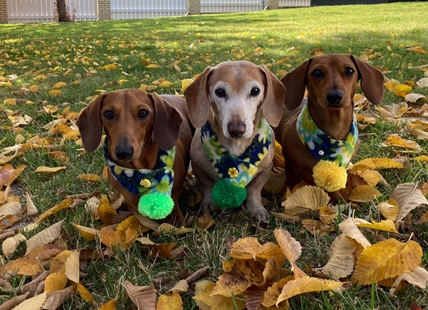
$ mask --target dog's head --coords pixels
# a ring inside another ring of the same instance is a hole
[[[333,54],[314,57],[304,62],[286,75],[281,80],[287,89],[294,90],[286,93],[285,104],[289,110],[297,108],[301,103],[306,87],[308,92],[308,100],[324,108],[331,109],[337,109],[353,106],[353,99],[358,81],[361,80],[361,87],[365,95],[370,102],[374,104],[380,104],[383,99],[384,88],[383,83],[384,79],[383,75],[379,70],[351,55]]]
[[[274,127],[278,125],[282,114],[282,108],[286,90],[277,78],[263,66],[259,66],[247,61],[226,61],[214,67],[208,67],[185,91],[186,103],[190,120],[196,128],[202,127],[208,120],[210,113],[213,114],[224,136],[229,139],[244,139],[252,137],[256,125],[262,112],[268,123]]]
[[[130,162],[139,158],[144,149],[155,142],[160,149],[167,150],[171,149],[177,141],[182,118],[178,110],[157,94],[151,94],[135,89],[123,89],[100,95],[89,104],[80,114],[77,121],[85,150],[89,152],[95,151],[100,144],[103,128],[109,141],[109,152],[113,160],[117,162]]]

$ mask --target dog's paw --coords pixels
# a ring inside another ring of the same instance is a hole
[[[249,207],[248,208],[249,213],[252,219],[258,224],[262,226],[265,226],[269,224],[269,216],[267,211],[260,203],[260,205]]]
[[[208,209],[210,212],[214,211],[215,205],[213,201],[211,200],[203,200],[200,205],[200,208],[199,213],[201,214],[205,214],[207,211]]]

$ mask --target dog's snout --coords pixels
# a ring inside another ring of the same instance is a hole
[[[134,154],[134,149],[132,145],[128,143],[127,139],[124,139],[120,141],[120,143],[116,146],[115,151],[116,157],[120,160],[125,161],[131,159]]]
[[[332,106],[339,106],[341,103],[344,95],[342,91],[340,90],[334,90],[327,93],[327,99],[328,103]]]
[[[237,120],[231,120],[233,121],[228,124],[228,132],[232,138],[239,138],[243,136],[246,131],[246,126],[244,122]]]

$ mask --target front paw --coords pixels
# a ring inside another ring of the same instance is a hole
[[[247,208],[250,215],[255,222],[261,225],[265,226],[269,224],[269,216],[267,211],[264,207],[261,202],[255,202],[251,203],[247,203]]]
[[[215,206],[214,202],[210,199],[211,200],[203,200],[200,205],[200,208],[199,213],[201,214],[205,214],[207,211],[208,209],[210,212],[214,211]]]

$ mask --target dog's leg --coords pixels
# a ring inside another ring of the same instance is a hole
[[[201,187],[202,201],[200,205],[200,213],[204,215],[207,210],[213,211],[215,206],[212,196],[212,189],[214,185],[214,182],[211,178],[206,175],[208,173],[200,169],[196,164],[195,166],[192,161],[192,168],[193,172],[197,178]]]
[[[268,220],[269,218],[268,213],[262,203],[262,199],[261,194],[263,188],[265,184],[269,178],[272,166],[272,162],[266,169],[261,170],[247,186],[246,189],[247,191],[246,206],[251,217],[257,222],[264,225],[267,225],[269,221]]]

